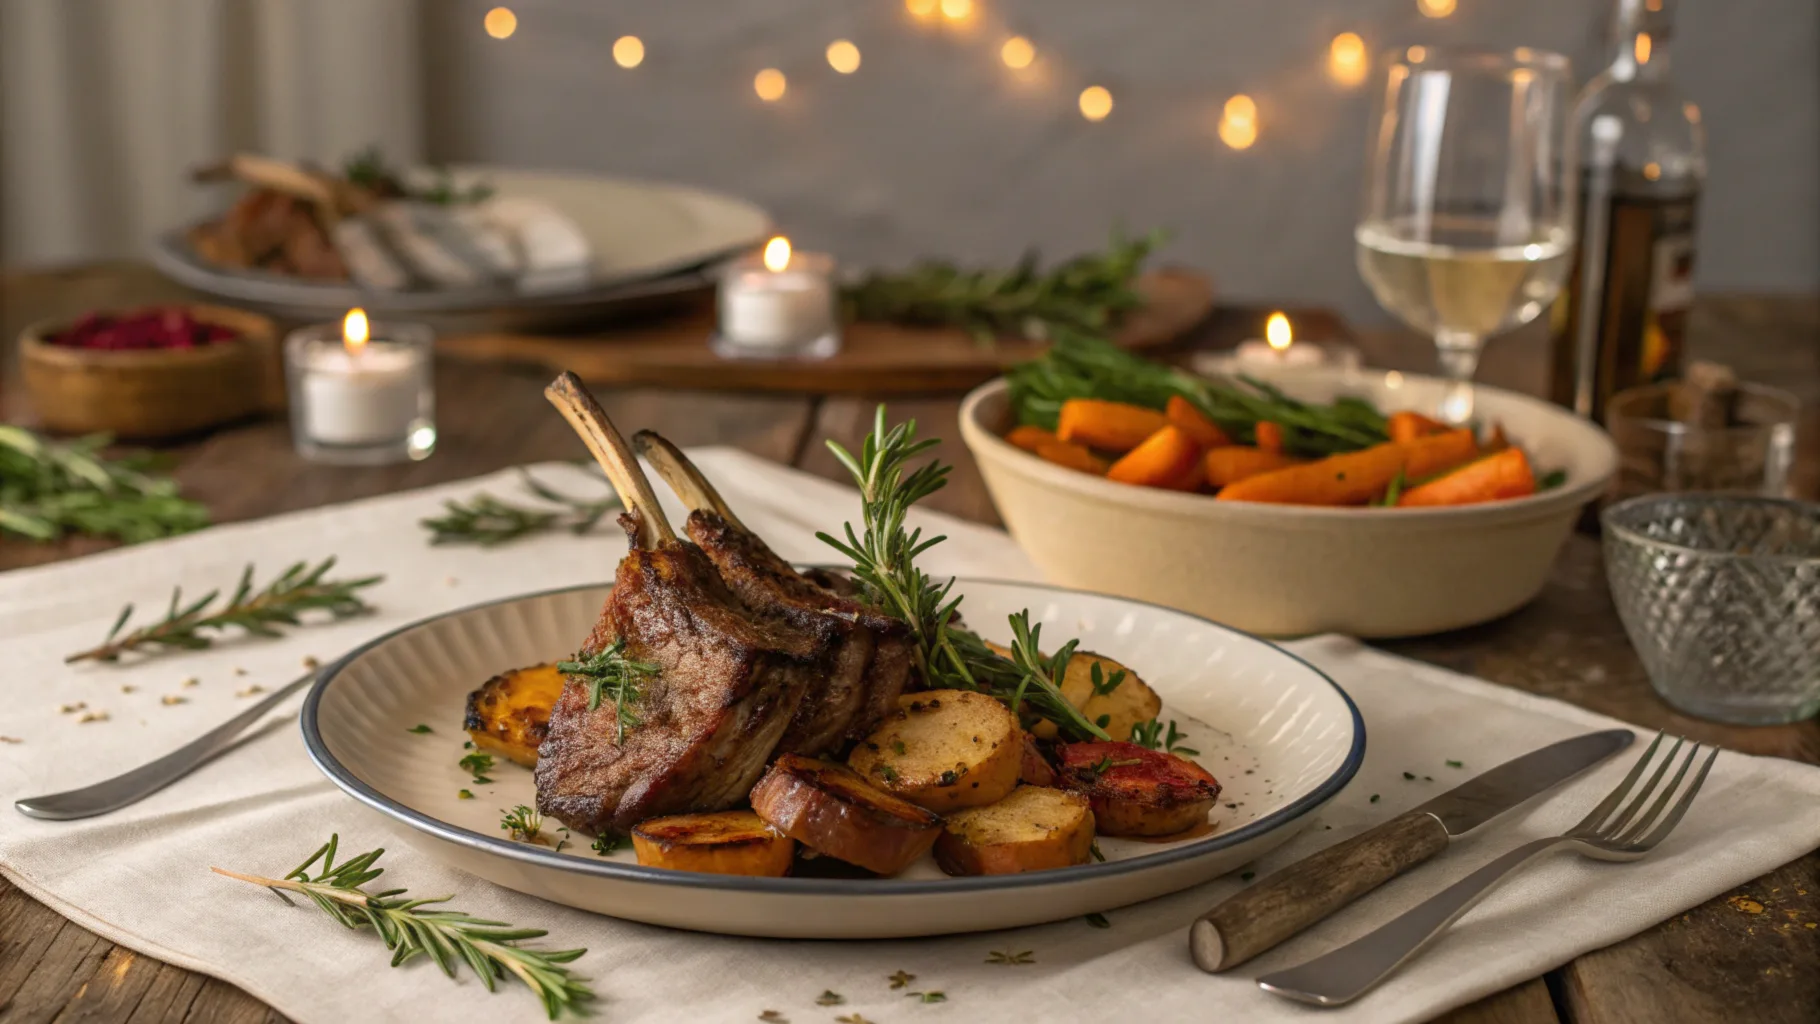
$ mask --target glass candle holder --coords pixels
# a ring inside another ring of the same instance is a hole
[[[292,432],[296,451],[311,461],[348,465],[377,465],[427,458],[436,444],[432,372],[433,332],[426,324],[372,321],[368,333],[351,329],[349,323],[312,325],[291,332],[284,347]]]
[[[1620,467],[1609,496],[1614,501],[1646,493],[1727,491],[1786,497],[1794,457],[1795,425],[1800,402],[1794,394],[1775,388],[1751,383],[1738,383],[1733,413],[1723,426],[1675,419],[1673,407],[1676,383],[1630,388],[1611,397],[1606,404],[1606,425],[1620,454]]]
[[[718,283],[718,331],[710,343],[714,352],[726,358],[772,360],[827,358],[840,348],[833,258],[825,253],[791,252],[786,244],[779,250],[775,239],[764,255],[735,260],[726,267]]]

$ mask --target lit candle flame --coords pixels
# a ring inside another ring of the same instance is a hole
[[[344,345],[350,353],[358,354],[369,341],[369,323],[367,315],[362,308],[354,308],[347,313],[343,325],[343,335]]]
[[[792,250],[788,239],[782,236],[778,236],[771,239],[766,245],[763,255],[763,262],[767,269],[775,273],[784,271],[788,266],[791,258]]]
[[[1283,312],[1274,312],[1268,317],[1265,331],[1266,341],[1272,349],[1281,352],[1286,350],[1291,346],[1293,338],[1290,321]]]
[[[1652,43],[1650,35],[1645,32],[1637,36],[1634,45],[1634,57],[1637,64],[1644,65],[1649,62],[1652,49]]]

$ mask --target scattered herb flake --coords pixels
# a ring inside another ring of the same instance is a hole
[[[889,987],[893,990],[905,988],[917,976],[900,969],[887,977],[890,984]]]
[[[768,1024],[790,1024],[789,1019],[781,1014],[780,1012],[772,1009],[765,1009],[759,1014],[757,1019]]]
[[[1444,762],[1447,766],[1455,768],[1463,768],[1463,762],[1459,760],[1449,759]]]
[[[512,840],[534,843],[542,843],[541,825],[543,821],[541,813],[531,806],[521,804],[502,812],[501,828],[508,831]]]
[[[1098,846],[1095,840],[1090,846],[1090,851],[1094,859],[1099,862],[1105,862],[1106,858]]]
[[[252,684],[242,689],[238,690],[234,694],[236,698],[243,698],[253,696],[265,692],[264,688],[257,684]]]
[[[887,782],[896,782],[899,778],[899,773],[891,766],[881,762],[875,768],[876,772]]]
[[[1373,793],[1369,798],[1369,802],[1374,804],[1379,802],[1380,796],[1381,795]]]
[[[413,734],[429,734],[434,731],[426,724],[419,723],[406,731]]]
[[[166,706],[172,706],[185,703],[188,699],[179,695],[164,695],[161,699],[161,703]]]
[[[922,1003],[937,1003],[944,1002],[948,999],[943,991],[920,991],[916,992],[905,993],[907,996],[919,998]]]
[[[1095,912],[1087,914],[1084,918],[1087,924],[1096,928],[1111,928],[1109,919],[1102,913]]]
[[[490,753],[476,752],[463,756],[458,762],[458,766],[472,775],[474,784],[486,784],[494,781],[485,775],[494,768],[494,758]]]
[[[1402,775],[1405,780],[1413,780],[1417,778],[1416,774],[1407,771],[1403,771]]]
[[[24,742],[21,738],[5,735],[0,735],[0,743],[15,744],[20,744]]]
[[[85,724],[95,722],[100,722],[109,720],[109,713],[104,710],[97,710],[95,711],[86,711],[79,716],[77,720],[79,724]]]
[[[827,1006],[840,1005],[845,1002],[844,996],[831,990],[824,990],[815,1000],[818,1005]]]
[[[1241,881],[1248,882],[1255,878],[1255,871],[1248,871],[1242,872],[1240,876]]]
[[[892,748],[895,753],[901,756],[907,754],[907,749],[902,740],[892,742]]]
[[[465,788],[458,790],[458,798],[463,800],[474,799],[474,794],[469,790]]]
[[[624,848],[627,842],[627,836],[615,833],[606,833],[596,837],[591,847],[601,857],[609,856]]]
[[[1033,951],[1015,951],[1006,950],[990,952],[984,962],[991,964],[1008,965],[1029,965],[1035,963]]]
[[[872,1024],[874,1023],[857,1012],[851,1014],[840,1016],[835,1018],[836,1024]]]

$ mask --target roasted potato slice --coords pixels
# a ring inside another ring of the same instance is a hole
[[[1217,780],[1197,764],[1182,757],[1123,742],[1085,742],[1059,747],[1061,785],[1088,796],[1099,833],[1112,836],[1166,836],[1183,832],[1205,823],[1221,789]]]
[[[779,877],[788,874],[794,859],[796,841],[772,829],[757,814],[747,809],[708,813],[686,814],[650,819],[632,828],[631,839],[639,864],[676,870],[716,874]]]
[[[539,749],[547,733],[551,711],[563,689],[564,678],[551,663],[502,672],[469,694],[464,725],[477,749],[497,753],[525,767],[535,767]]]
[[[1064,697],[1082,712],[1087,719],[1101,725],[1112,740],[1121,741],[1129,739],[1133,725],[1156,718],[1163,707],[1161,699],[1135,672],[1113,659],[1088,651],[1076,651],[1070,659],[1061,688]],[[1109,684],[1119,671],[1125,673],[1121,681],[1106,694],[1095,694],[1092,671],[1098,666],[1102,686]],[[1040,739],[1053,740],[1059,732],[1053,723],[1045,720],[1037,723],[1031,731]],[[988,641],[985,646],[1004,657],[1011,657],[1011,649]]]
[[[916,804],[938,812],[996,803],[1017,786],[1023,758],[1022,728],[1004,704],[983,694],[957,690],[931,690],[901,696],[895,710],[876,731],[858,744],[848,757],[850,766],[872,784]]]
[[[1088,797],[1072,791],[1024,785],[996,804],[963,810],[949,816],[934,848],[936,862],[950,875],[999,875],[1064,867],[1088,863],[1096,824]]]
[[[1054,768],[1033,735],[1024,731],[1022,738],[1024,746],[1019,775],[1020,781],[1026,785],[1052,787],[1057,785],[1057,777]]]
[[[942,819],[936,814],[869,785],[866,780],[842,764],[787,753],[779,757],[750,793],[755,814],[775,829],[819,853],[886,875],[896,874],[922,856],[939,836]]]

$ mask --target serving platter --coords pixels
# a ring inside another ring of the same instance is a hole
[[[326,668],[305,702],[301,722],[308,755],[336,785],[399,829],[408,843],[440,861],[503,886],[577,908],[641,922],[728,934],[797,938],[888,938],[999,929],[1068,918],[1172,893],[1229,872],[1296,836],[1356,772],[1365,751],[1364,723],[1349,697],[1323,673],[1274,645],[1183,612],[1125,599],[1022,583],[964,579],[956,583],[971,622],[998,622],[1024,608],[1053,632],[1080,637],[1082,647],[1126,662],[1157,690],[1198,756],[1224,787],[1208,834],[1165,844],[1100,837],[1103,863],[1016,875],[949,878],[927,859],[894,878],[826,877],[805,872],[779,879],[679,872],[640,866],[629,849],[602,858],[577,834],[561,850],[509,840],[499,826],[502,809],[535,802],[531,772],[502,761],[481,785],[459,766],[466,693],[497,672],[566,656],[590,629],[611,588],[604,584],[539,592],[446,613],[381,636]],[[410,732],[420,722],[432,726],[429,735]]]

